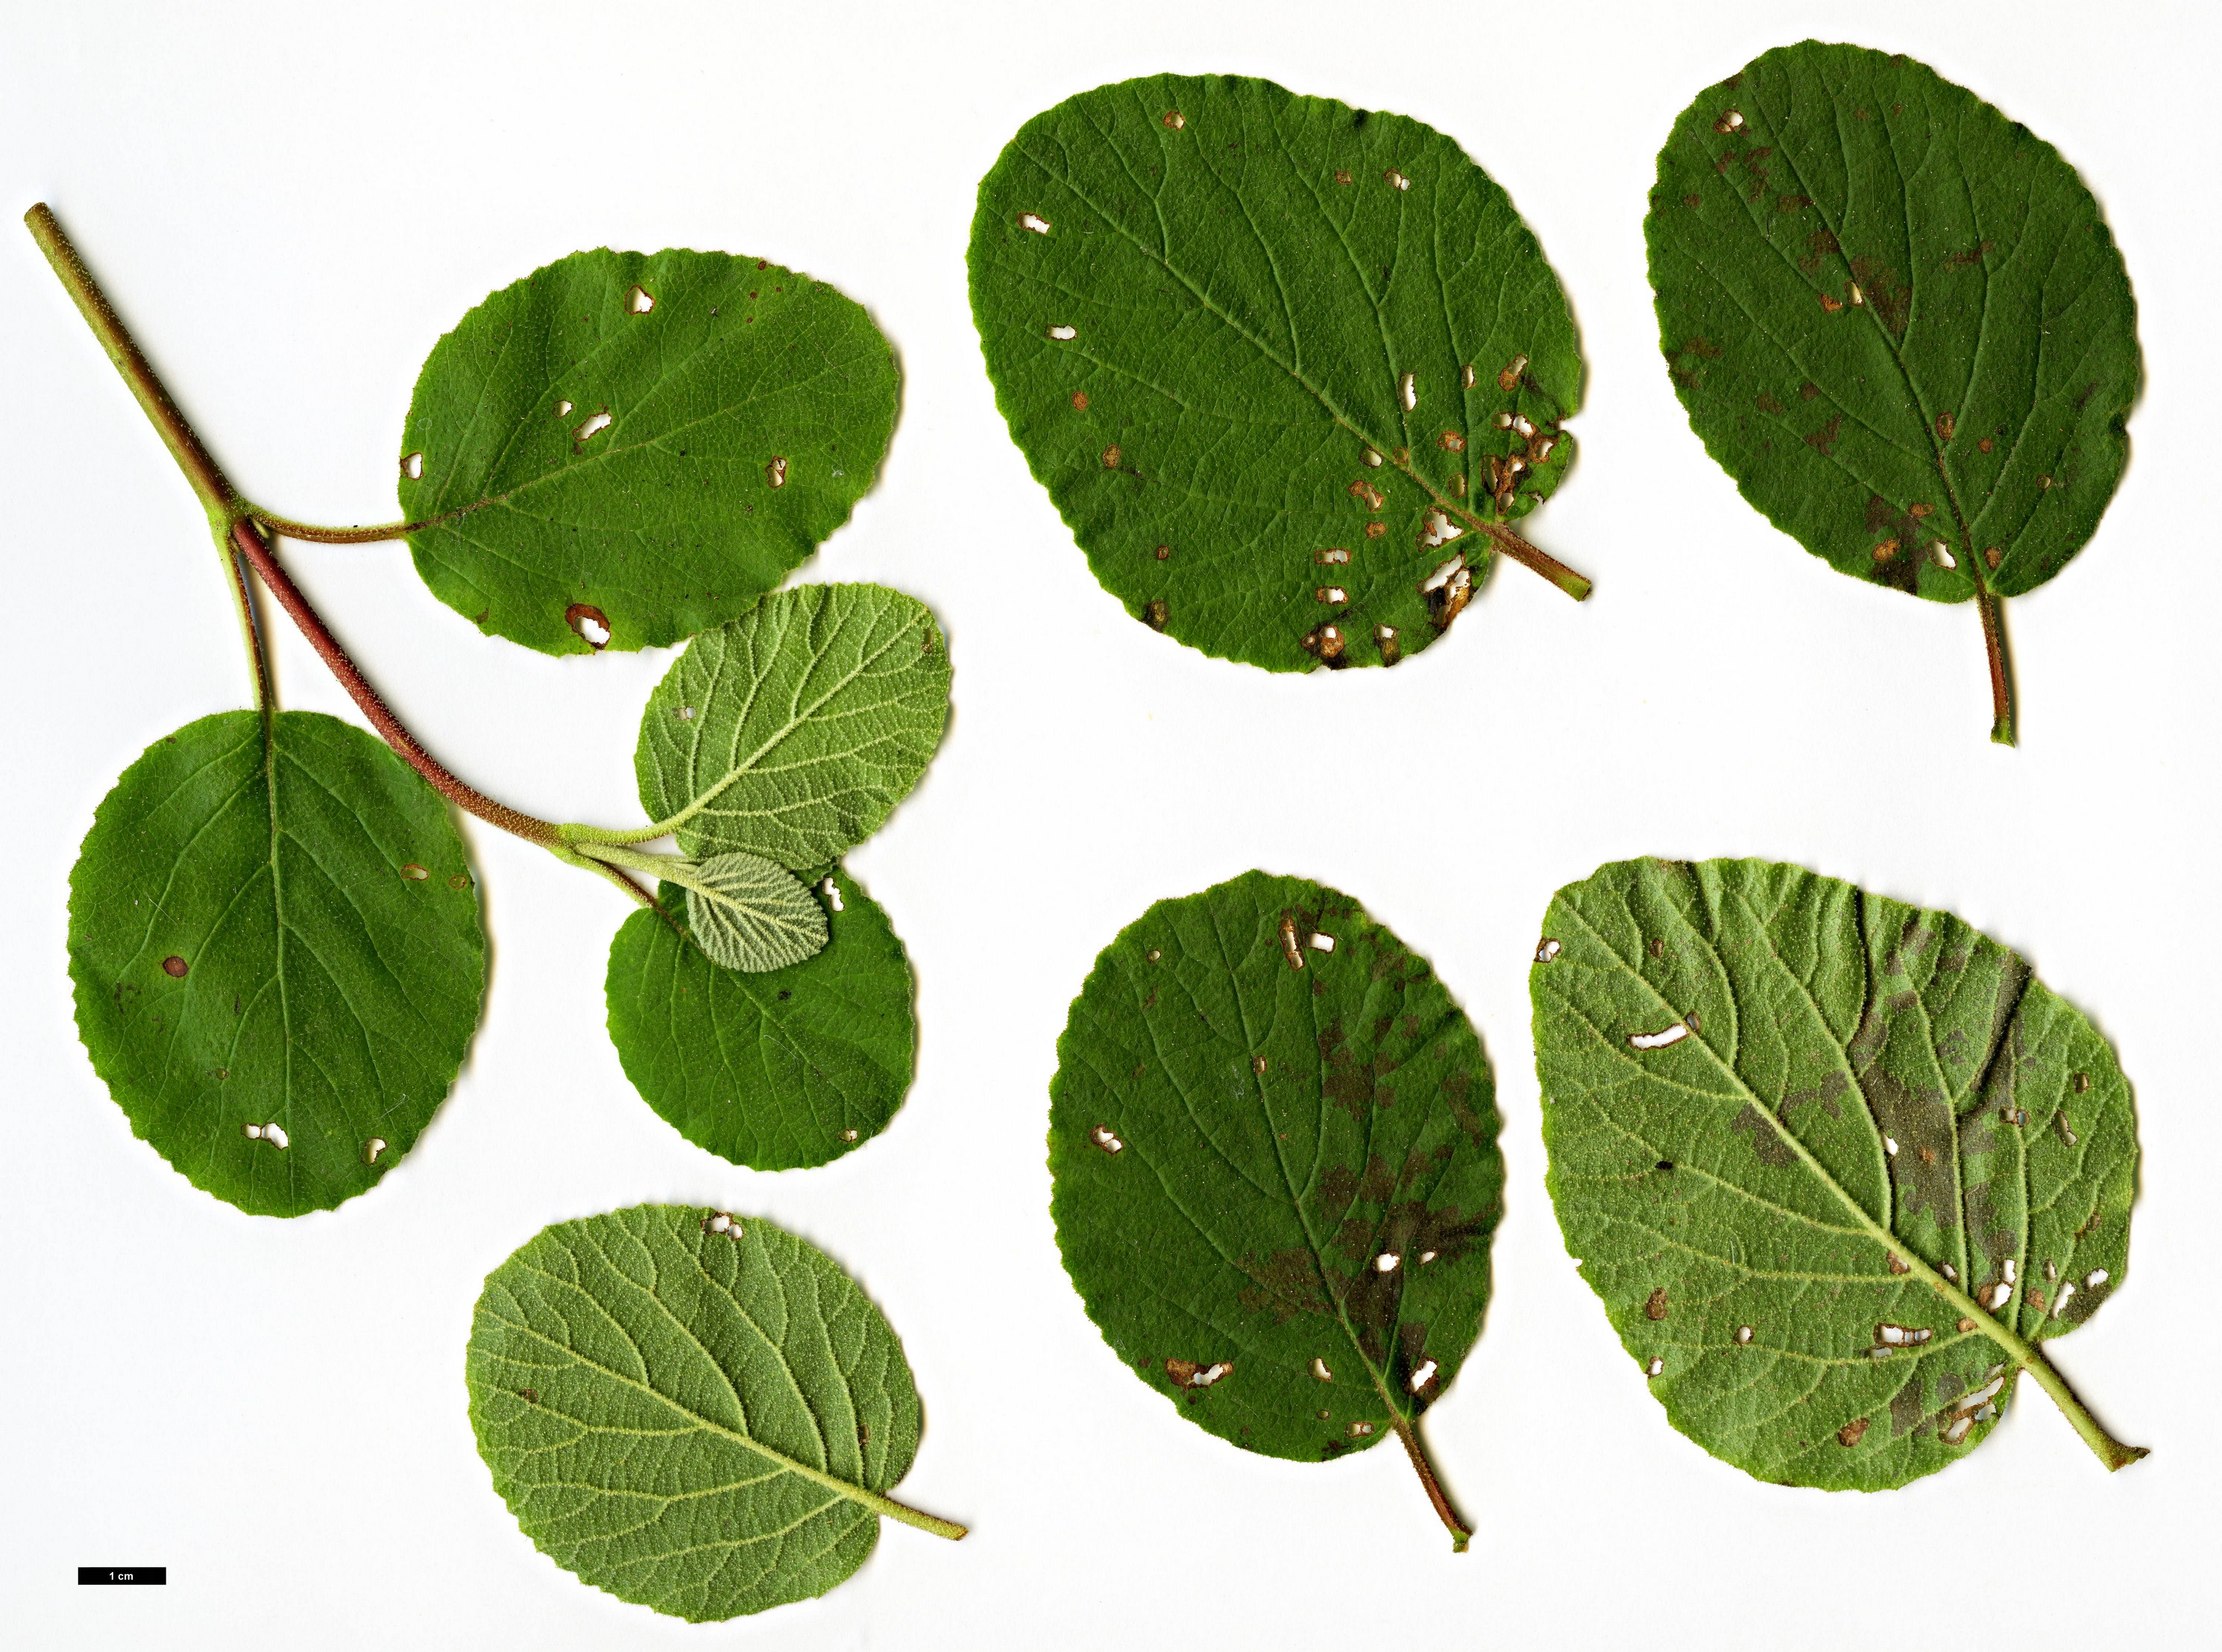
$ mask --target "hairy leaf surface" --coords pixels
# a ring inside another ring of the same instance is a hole
[[[947,648],[928,608],[907,594],[874,585],[811,585],[775,593],[727,625],[694,638],[652,694],[644,710],[635,760],[642,804],[653,820],[672,824],[682,851],[697,858],[745,851],[798,870],[825,866],[875,831],[923,773],[948,722],[951,673]]]
[[[851,1575],[874,1547],[879,1523],[871,1499],[898,1483],[913,1462],[920,1431],[920,1404],[894,1331],[849,1276],[819,1250],[766,1222],[674,1205],[642,1205],[546,1228],[489,1275],[475,1311],[466,1367],[472,1423],[497,1489],[535,1544],[561,1566],[618,1598],[693,1621],[724,1619],[824,1593]]]
[[[871,485],[895,418],[897,372],[890,347],[863,308],[827,285],[760,260],[675,249],[648,255],[604,249],[572,254],[491,295],[436,344],[421,372],[404,432],[399,501],[407,519],[430,523],[408,535],[417,570],[438,598],[486,630],[551,654],[668,644],[731,618],[813,553]]]
[[[373,736],[328,716],[293,711],[262,717],[238,710],[203,718],[154,743],[124,773],[99,808],[72,875],[69,936],[78,1026],[96,1070],[139,1135],[196,1186],[251,1213],[288,1216],[334,1206],[374,1185],[410,1148],[454,1081],[479,1017],[486,954],[474,879],[443,801]]]
[[[818,1165],[840,1155],[883,1130],[905,1098],[915,1069],[914,981],[903,948],[882,909],[838,870],[819,885],[840,903],[825,919],[831,938],[818,954],[789,967],[753,975],[719,967],[663,918],[644,910],[630,916],[612,942],[606,986],[609,1031],[628,1077],[655,1111],[690,1141],[735,1163],[767,1170]],[[679,912],[678,891],[667,885],[661,893],[666,911]]]
[[[1332,1458],[1407,1430],[1453,1378],[1478,1333],[1490,1289],[1489,1244],[1501,1211],[1503,1177],[1491,1075],[1475,1032],[1423,961],[1345,896],[1307,880],[1252,873],[1196,895],[1159,902],[1104,949],[1076,1002],[1059,1043],[1049,1137],[1054,1216],[1062,1256],[1091,1317],[1121,1360],[1194,1424],[1250,1450],[1308,1461]]]
[[[1413,120],[1293,94],[1259,78],[1154,76],[1083,92],[1027,122],[981,183],[969,254],[972,307],[1001,410],[1102,584],[1138,618],[1205,652],[1278,670],[1390,662],[1428,645],[1466,602],[1466,580],[1422,588],[1461,552],[1480,573],[1488,557],[1479,523],[1522,516],[1555,489],[1573,453],[1560,423],[1579,404],[1583,365],[1560,285],[1506,195],[1449,137]]]
[[[1663,350],[1693,429],[1751,503],[1807,549],[1851,576],[1943,602],[1967,601],[1980,579],[2003,597],[2029,591],[2056,574],[2092,535],[2126,463],[2125,420],[2141,381],[2134,303],[2122,260],[2089,191],[2050,144],[1917,61],[1855,47],[1809,41],[1767,52],[1685,110],[1660,154],[1646,232]]]
[[[670,876],[685,886],[688,929],[711,961],[728,969],[754,973],[776,970],[802,961],[825,946],[827,932],[824,911],[793,873],[757,855],[735,851],[674,867]]]
[[[2086,1321],[2123,1281],[2138,1152],[2130,1090],[2111,1048],[2086,1017],[2044,987],[2020,957],[1949,914],[1911,907],[1794,867],[1758,860],[1612,863],[1554,898],[1531,977],[1551,1193],[1567,1245],[1675,1427],[1725,1461],[1767,1480],[1833,1488],[1893,1487],[1946,1466],[1985,1438],[2032,1345]]]

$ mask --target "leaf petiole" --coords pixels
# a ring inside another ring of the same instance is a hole
[[[1391,1424],[1403,1445],[1437,1515],[1453,1536],[1453,1553],[1466,1553],[1472,1531],[1453,1506],[1432,1469],[1415,1421],[1407,1420],[1392,1405],[1390,1410]]]

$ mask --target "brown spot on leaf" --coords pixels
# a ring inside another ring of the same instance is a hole
[[[166,973],[173,978],[181,979],[188,973],[189,965],[182,956],[173,954],[165,958],[162,961],[161,967]]]
[[[1085,410],[1089,405],[1089,399],[1085,392],[1075,391],[1071,397],[1071,404],[1076,410]]]
[[[1155,630],[1163,631],[1165,628],[1168,616],[1167,604],[1163,598],[1150,600],[1145,606],[1142,616],[1144,622]]]
[[[1761,410],[1773,416],[1780,416],[1786,410],[1783,404],[1768,393],[1761,391],[1756,398],[1756,404]]]
[[[1648,1319],[1654,1322],[1664,1321],[1669,1314],[1668,1295],[1665,1287],[1657,1287],[1650,1294],[1644,1304],[1644,1312]]]
[[[1848,1424],[1837,1431],[1836,1438],[1840,1445],[1847,1449],[1855,1448],[1860,1442],[1869,1426],[1870,1419],[1862,1416]]]
[[[1924,1415],[1924,1380],[1917,1370],[1892,1398],[1890,1407],[1893,1436],[1902,1436],[1919,1428]]]
[[[1824,457],[1832,456],[1838,441],[1842,421],[1842,415],[1832,415],[1822,428],[1804,436],[1805,443]]]
[[[1750,1133],[1754,1151],[1762,1165],[1773,1167],[1783,1167],[1797,1161],[1798,1154],[1782,1137],[1773,1120],[1748,1101],[1731,1123],[1735,1130]]]
[[[1863,254],[1851,260],[1852,275],[1862,290],[1867,301],[1890,333],[1902,339],[1910,315],[1911,289],[1891,268]]]
[[[1836,254],[1841,250],[1837,239],[1831,231],[1824,228],[1813,232],[1808,238],[1806,256],[1798,260],[1798,267],[1810,276],[1817,272],[1824,258]]]

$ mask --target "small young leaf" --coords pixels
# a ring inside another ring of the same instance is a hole
[[[1427,966],[1348,898],[1312,882],[1253,872],[1194,896],[1159,902],[1103,950],[1076,1002],[1058,1047],[1049,1141],[1053,1215],[1064,1261],[1091,1317],[1124,1361],[1196,1424],[1252,1451],[1304,1461],[1332,1458],[1398,1434],[1422,1466],[1414,1424],[1453,1380],[1477,1335],[1490,1289],[1489,1242],[1500,1214],[1503,1175],[1491,1076],[1476,1034]]]
[[[1834,1488],[1896,1487],[1948,1465],[1983,1439],[2026,1365],[2097,1449],[2140,1455],[2105,1438],[2033,1345],[2081,1324],[2123,1281],[2138,1152],[2130,1091],[2112,1049],[2088,1021],[2036,979],[2024,960],[1949,914],[1912,908],[1795,867],[1752,861],[1612,863],[1554,898],[1531,975],[1550,1192],[1567,1245],[1675,1427],[1721,1458],[1769,1481]]]
[[[675,830],[682,851],[700,859],[740,850],[797,870],[827,865],[876,830],[918,781],[948,722],[951,673],[946,646],[927,607],[911,597],[877,585],[811,585],[775,593],[730,623],[695,637],[648,700],[636,749],[636,770],[642,803],[652,819]]]
[[[1488,558],[1486,524],[1522,516],[1555,489],[1573,454],[1560,422],[1578,406],[1583,375],[1573,323],[1559,283],[1505,193],[1447,136],[1412,119],[1299,96],[1260,78],[1158,76],[1101,87],[1067,100],[1025,124],[981,183],[969,254],[972,305],[999,408],[1101,580],[1138,618],[1207,653],[1283,671],[1390,662],[1427,646],[1460,610]],[[1430,578],[1463,554],[1464,564],[1428,591]]]
[[[666,874],[685,889],[689,931],[706,955],[721,967],[747,973],[765,973],[798,963],[820,951],[827,942],[825,911],[792,873],[757,855],[731,851],[699,862],[680,862]]]
[[[602,249],[570,255],[490,296],[435,347],[420,375],[404,433],[399,501],[405,517],[428,524],[408,535],[417,569],[437,597],[486,629],[550,654],[668,644],[732,617],[810,555],[871,486],[896,414],[897,372],[889,346],[863,308],[830,286],[760,260],[674,249],[648,255]]]
[[[824,880],[839,900],[823,951],[784,970],[751,975],[718,967],[656,912],[636,911],[622,924],[611,945],[606,988],[609,1031],[627,1076],[654,1110],[688,1140],[734,1163],[769,1170],[815,1166],[843,1155],[882,1130],[902,1103],[915,1070],[914,986],[908,961],[882,910],[840,871]],[[677,890],[667,885],[661,892],[666,911],[678,911]]]
[[[956,1537],[962,1530],[915,1513],[883,1496],[910,1467],[922,1420],[911,1374],[892,1328],[848,1275],[819,1250],[762,1220],[677,1206],[643,1205],[545,1228],[489,1275],[475,1310],[466,1366],[471,1421],[497,1489],[534,1543],[561,1566],[618,1598],[693,1621],[721,1620],[827,1593],[854,1572],[875,1545],[882,1514]]]
[[[2126,462],[2125,418],[2141,383],[2134,303],[2124,264],[2090,192],[2056,150],[1973,94],[1906,57],[1809,41],[1767,52],[1685,110],[1661,153],[1645,230],[1663,351],[1693,429],[1750,503],[1811,552],[1850,576],[1947,603],[2031,591],[2059,572],[2093,532]]]
[[[408,1151],[454,1081],[477,1020],[485,979],[485,943],[474,880],[443,803],[377,740],[329,716],[286,711],[264,718],[238,710],[203,718],[155,742],[126,771],[97,810],[70,881],[70,962],[78,1027],[94,1067],[140,1135],[196,1186],[251,1213],[287,1216],[331,1207],[371,1187]]]

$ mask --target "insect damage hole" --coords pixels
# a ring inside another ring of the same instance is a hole
[[[421,479],[424,472],[424,456],[422,451],[416,451],[405,455],[400,461],[401,474],[407,479],[413,481]]]
[[[1059,324],[1050,327],[1047,330],[1047,337],[1055,341],[1070,341],[1076,338],[1076,329],[1070,325]]]
[[[1311,1361],[1310,1372],[1315,1380],[1324,1382],[1332,1382],[1333,1377],[1331,1370],[1321,1357],[1316,1356]]]
[[[765,475],[768,486],[775,490],[784,486],[787,479],[788,462],[785,456],[775,456],[766,466]]]
[[[1123,1150],[1124,1142],[1106,1124],[1097,1124],[1089,1133],[1090,1140],[1107,1154],[1115,1155]]]
[[[1421,530],[1417,536],[1417,543],[1423,549],[1436,549],[1462,535],[1463,529],[1450,521],[1441,510],[1431,508],[1423,516]]]
[[[844,909],[840,892],[832,877],[829,875],[823,880],[820,888],[835,913],[842,912]]]
[[[1315,950],[1331,954],[1334,949],[1336,943],[1334,936],[1315,931],[1310,936],[1308,944]]]
[[[279,1123],[273,1121],[260,1124],[249,1123],[243,1126],[243,1134],[248,1139],[265,1141],[283,1150],[290,1146],[288,1135]]]
[[[399,868],[400,875],[405,879],[414,881],[424,881],[430,878],[430,872],[419,863],[405,863]]]
[[[1641,1050],[1650,1050],[1669,1047],[1680,1042],[1690,1035],[1690,1029],[1685,1021],[1678,1021],[1655,1033],[1629,1035],[1627,1041],[1630,1047]]]
[[[1031,211],[1022,211],[1018,214],[1017,222],[1021,228],[1038,235],[1045,235],[1050,233],[1051,226],[1049,221]]]
[[[574,404],[569,399],[559,399],[556,408],[556,416],[560,419],[568,417],[574,409]]]
[[[583,446],[588,440],[608,428],[613,422],[613,416],[605,409],[589,416],[574,430],[574,443]]]
[[[1437,1361],[1432,1358],[1425,1359],[1407,1380],[1409,1392],[1418,1394],[1434,1382],[1439,1368]]]
[[[1541,942],[1535,950],[1535,961],[1541,963],[1550,963],[1558,956],[1562,949],[1561,944],[1557,939],[1547,937]]]
[[[366,1164],[375,1165],[380,1156],[389,1145],[385,1139],[373,1136],[365,1143],[364,1160]]]
[[[1416,405],[1416,386],[1415,375],[1410,372],[1402,375],[1398,382],[1398,393],[1403,407],[1408,411],[1415,410]]]
[[[1384,1252],[1375,1255],[1372,1265],[1377,1273],[1386,1274],[1393,1272],[1399,1267],[1402,1258],[1397,1253]]]
[[[644,315],[654,310],[656,300],[641,285],[635,284],[627,293],[626,308],[630,314]]]
[[[604,648],[611,640],[612,631],[607,616],[603,611],[589,604],[574,604],[565,610],[565,624],[597,652]]]

